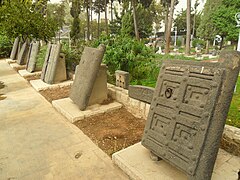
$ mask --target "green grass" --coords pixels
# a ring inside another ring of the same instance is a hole
[[[45,60],[45,57],[47,49],[47,45],[45,45],[41,47],[39,52],[37,56],[37,60],[36,67],[38,68],[42,68]]]
[[[231,104],[228,115],[227,119],[226,124],[234,126],[240,128],[240,77],[238,77],[237,85],[237,89],[233,96]]]

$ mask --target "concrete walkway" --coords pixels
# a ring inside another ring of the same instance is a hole
[[[86,136],[80,130],[70,123],[54,109],[50,103],[49,103],[28,84],[28,82],[18,75],[4,60],[0,60],[0,81],[4,82],[6,88],[0,89],[0,94],[4,94],[7,98],[0,101],[0,180],[17,179],[27,179],[31,180],[52,179],[60,180],[65,179],[69,180],[80,179],[128,179],[128,177],[112,163],[111,159],[101,150]]]

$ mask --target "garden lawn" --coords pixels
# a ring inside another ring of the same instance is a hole
[[[226,124],[234,126],[240,128],[240,77],[238,77],[236,92],[234,93],[231,104],[228,115],[227,119]]]

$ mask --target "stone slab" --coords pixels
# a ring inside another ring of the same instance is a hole
[[[61,44],[49,44],[46,53],[45,60],[43,65],[41,79],[45,82],[49,84],[58,83],[67,79],[66,73],[65,58],[64,54],[60,54],[61,48]]]
[[[155,89],[150,87],[143,86],[137,85],[130,85],[128,90],[129,97],[145,102],[150,104],[152,100],[154,92]]]
[[[56,88],[68,86],[71,86],[73,82],[74,81],[66,81],[61,83],[55,84],[48,84],[44,82],[40,79],[36,79],[38,80],[31,80],[30,83],[32,86],[36,91],[40,91],[53,88],[53,89]]]
[[[92,116],[101,114],[112,111],[118,109],[119,109],[123,106],[119,103],[117,102],[109,103],[111,104],[101,105],[97,104],[90,106],[87,107],[85,111],[83,111],[79,110],[78,106],[69,98],[63,98],[65,99],[61,99],[52,101],[52,104],[54,108],[63,115],[72,123],[76,122],[76,121],[84,119],[84,118]]]
[[[30,71],[30,73],[35,71],[37,60],[37,56],[39,52],[39,48],[40,44],[38,40],[37,42],[32,42],[30,45],[29,51],[27,59],[27,66],[26,68],[29,73]]]
[[[100,45],[99,48],[95,48],[85,47],[80,61],[77,69],[76,74],[72,88],[71,87],[70,97],[75,104],[77,104],[80,110],[84,110],[87,108],[92,91],[97,77],[102,60],[105,50],[105,46]]]
[[[29,42],[27,41],[25,41],[21,47],[18,55],[17,62],[19,65],[23,65],[26,64],[27,60],[28,50],[29,52]]]
[[[89,99],[88,106],[95,104],[100,104],[107,100],[107,91],[108,93],[107,86],[107,66],[104,64],[102,64],[99,69],[99,71],[93,87],[91,94]]]
[[[8,59],[4,60],[9,64],[12,63],[16,63],[16,60]]]
[[[26,65],[20,65],[16,63],[12,63],[8,64],[14,69],[17,70],[21,70],[26,68]]]
[[[240,53],[233,51],[225,52],[223,51],[220,57],[220,63],[213,63],[182,61],[164,61],[159,75],[153,99],[146,124],[142,141],[143,145],[151,150],[155,154],[169,163],[185,172],[191,180],[200,179],[210,180],[217,154],[230,104],[240,67]]]
[[[18,71],[18,72],[21,76],[25,78],[28,77],[37,76],[41,75],[41,71],[33,72],[31,73],[29,72],[25,69],[21,70]]]
[[[137,180],[186,180],[189,178],[185,174],[173,166],[172,166],[164,161],[154,161],[150,159],[150,151],[141,145],[141,142],[113,154],[112,157],[113,162],[128,175],[130,179]],[[220,148],[217,158],[212,177],[212,180],[238,180],[238,173],[240,165],[240,158],[232,155],[221,149]]]
[[[18,51],[20,38],[18,37],[16,38],[15,39],[12,49],[10,57],[12,60],[16,60],[17,58]]]

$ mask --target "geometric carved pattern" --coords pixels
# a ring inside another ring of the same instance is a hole
[[[158,156],[182,170],[191,176],[194,176],[204,144],[208,128],[213,114],[217,96],[218,96],[221,85],[221,81],[224,70],[225,69],[212,66],[204,66],[201,63],[192,65],[187,63],[183,64],[173,62],[169,63],[164,63],[161,69],[158,79],[150,109],[142,141],[143,145],[152,151]]]

